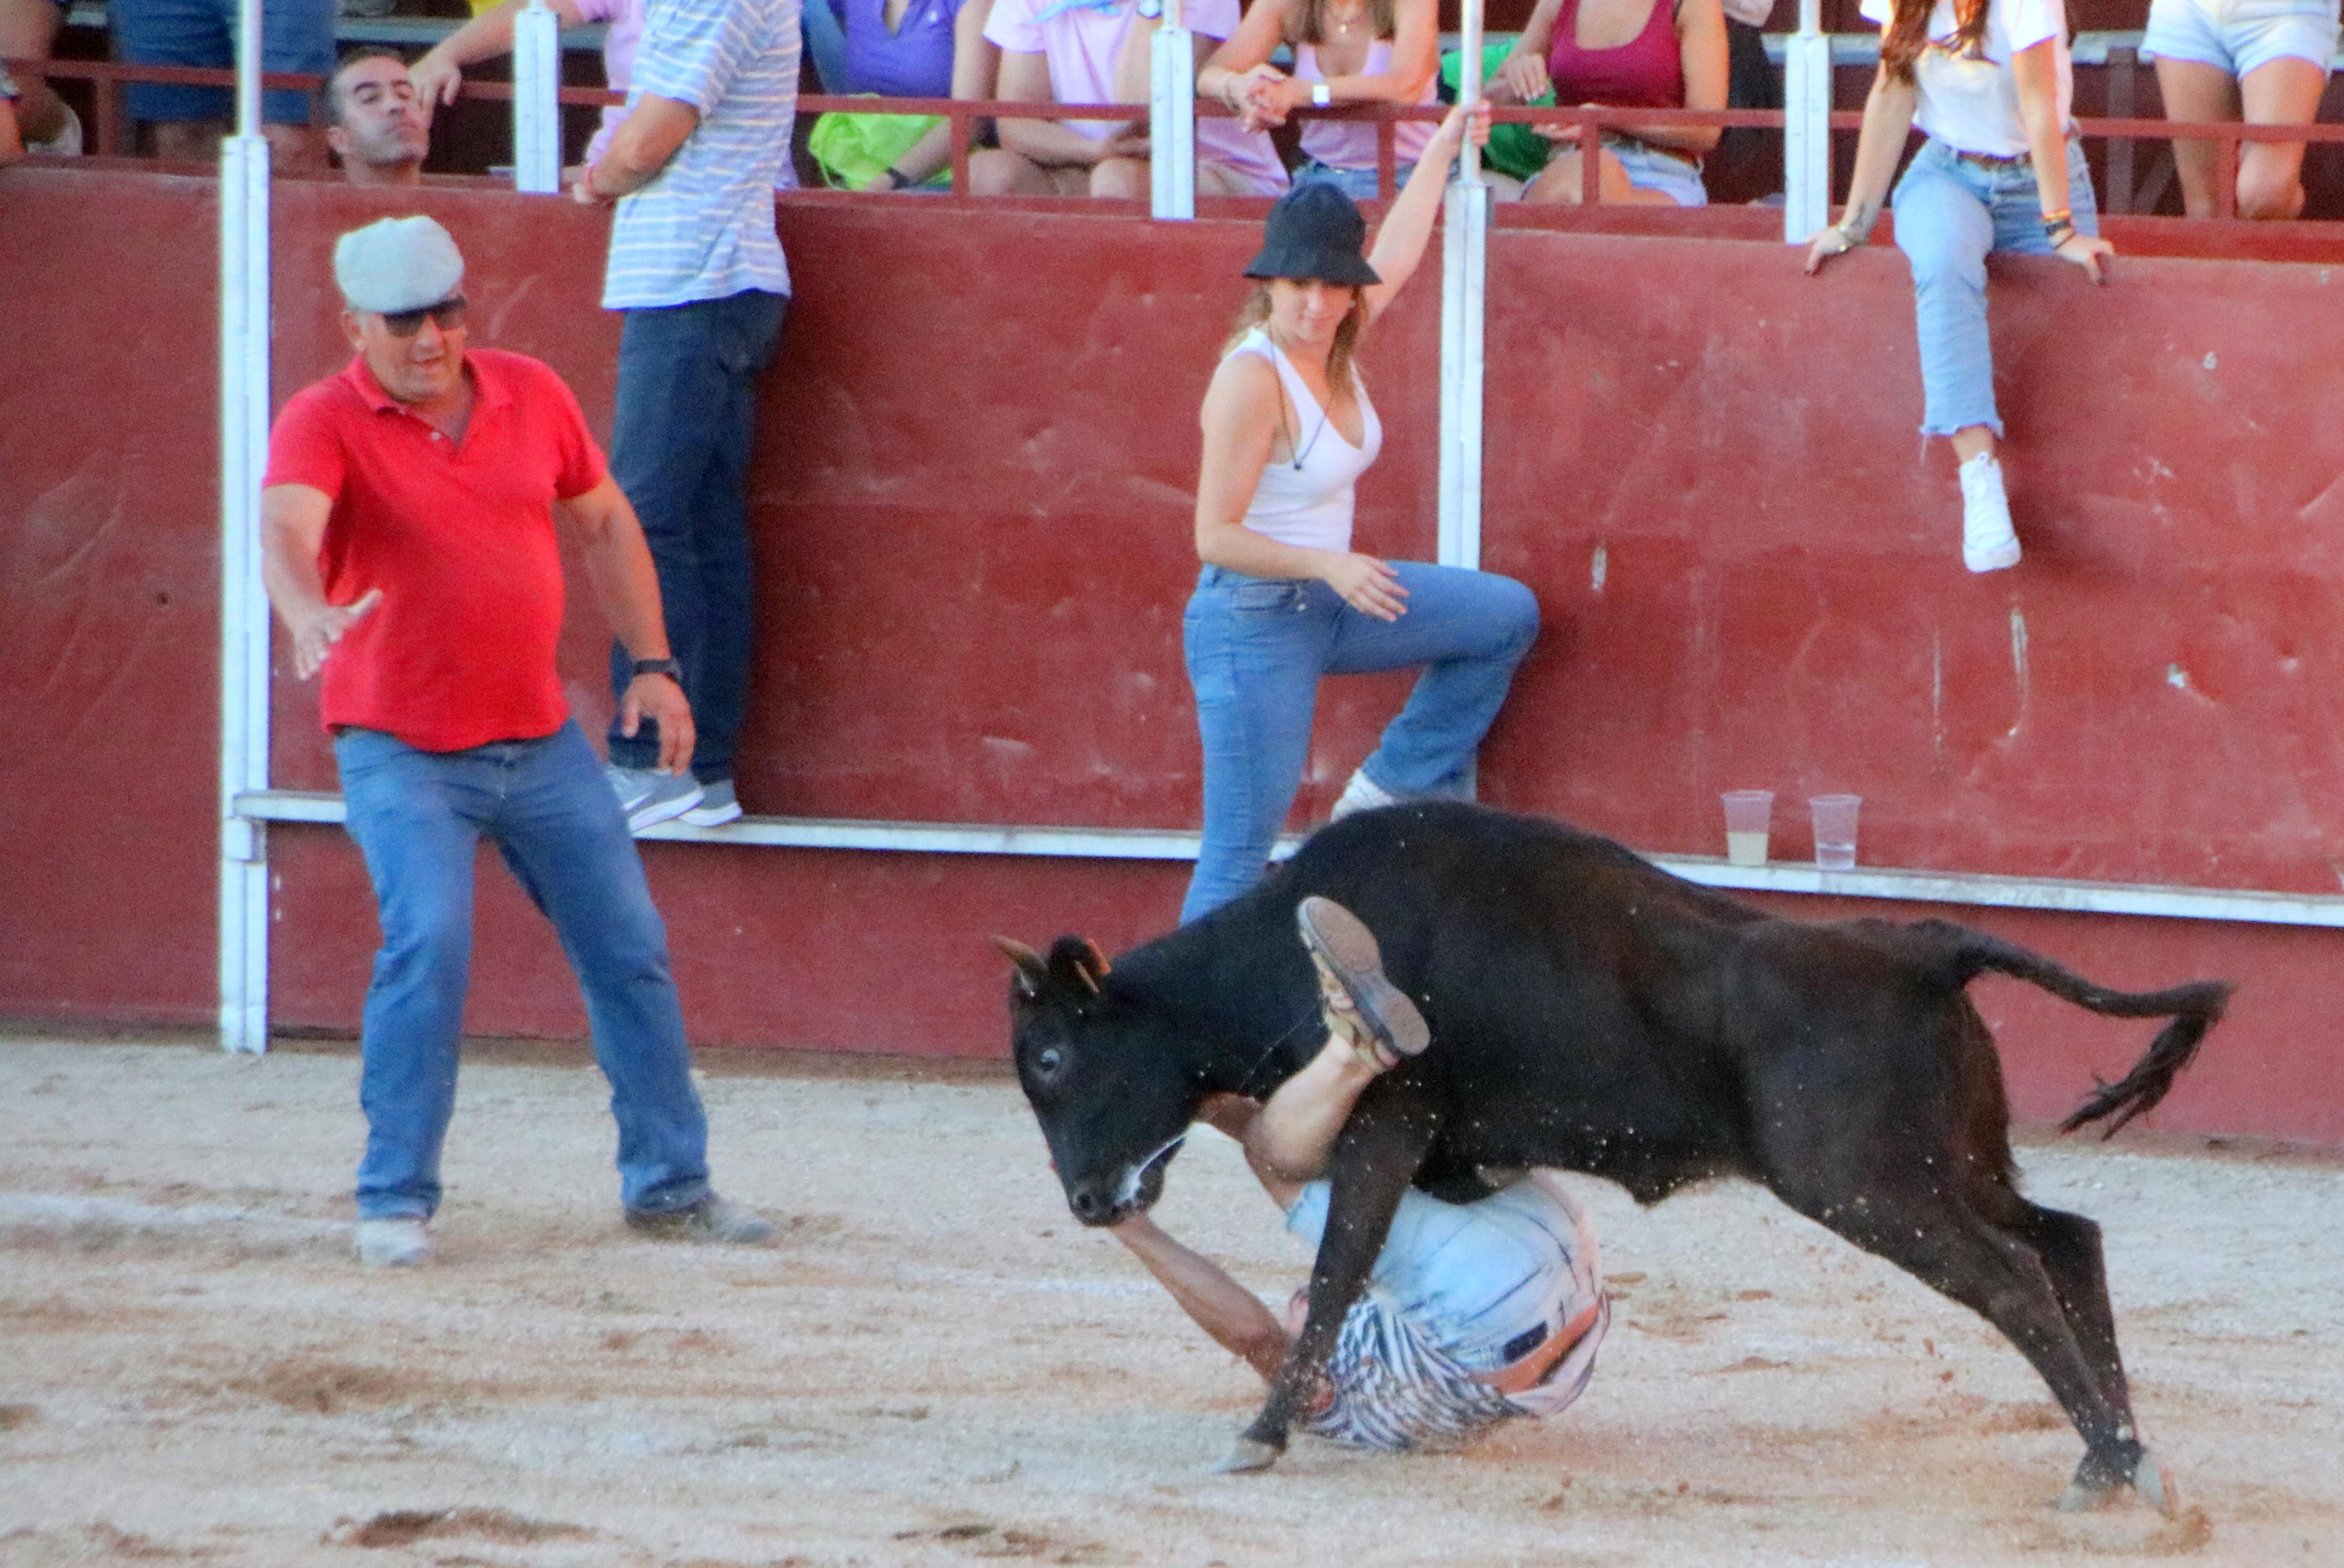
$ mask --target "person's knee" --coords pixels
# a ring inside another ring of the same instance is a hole
[[[996,197],[1014,194],[1024,182],[1026,171],[1032,166],[1020,155],[1004,148],[984,148],[972,152],[969,160],[969,187],[972,194],[983,197]]]
[[[1089,178],[1089,194],[1095,197],[1137,199],[1148,194],[1151,169],[1146,161],[1126,157],[1115,157],[1103,160],[1093,167]]]
[[[2239,167],[2237,192],[2238,216],[2250,219],[2289,219],[2300,214],[2306,195],[2296,170],[2275,158],[2259,158],[2253,154],[2261,149],[2251,149]]]
[[[1503,631],[1509,644],[1518,651],[1526,650],[1537,635],[1541,625],[1540,609],[1535,594],[1525,585],[1513,579],[1500,577],[1495,580],[1499,587],[1492,596],[1492,617]]]
[[[452,899],[404,899],[383,914],[382,963],[401,980],[413,981],[434,977],[460,986],[468,971],[472,942],[471,913],[464,901]]]

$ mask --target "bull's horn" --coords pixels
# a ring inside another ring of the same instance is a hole
[[[990,939],[994,946],[1013,963],[1018,972],[1021,987],[1028,996],[1037,995],[1047,976],[1047,966],[1040,954],[1028,946],[1007,937],[995,935]]]

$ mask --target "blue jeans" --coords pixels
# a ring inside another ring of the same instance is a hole
[[[625,311],[619,356],[611,470],[641,520],[657,572],[666,630],[692,706],[697,735],[692,771],[704,784],[732,778],[738,736],[745,713],[753,627],[753,589],[746,498],[758,378],[779,342],[788,297],[749,289],[722,298]],[[657,725],[647,719],[631,739],[619,734],[615,716],[607,743],[611,762],[651,768],[658,760]],[[631,678],[627,650],[613,644],[613,693],[622,695]]]
[[[350,834],[363,852],[377,896],[383,939],[363,1009],[361,1101],[369,1128],[357,1188],[359,1218],[430,1217],[440,1202],[440,1156],[454,1102],[464,998],[468,988],[476,844],[483,835],[494,841],[511,873],[552,923],[584,993],[597,1059],[612,1089],[622,1201],[629,1209],[659,1213],[691,1205],[709,1192],[704,1112],[695,1088],[662,926],[616,797],[602,779],[593,751],[573,722],[551,736],[445,753],[424,753],[382,732],[348,728],[335,741]]]
[[[236,65],[235,42],[237,6],[230,0],[116,0],[109,8],[116,54],[125,63],[230,69]],[[261,63],[264,73],[327,74],[335,66],[336,0],[262,0]],[[124,91],[128,113],[139,120],[184,121],[232,118],[234,96],[228,88],[179,84],[130,84]],[[262,115],[266,124],[308,126],[312,118],[311,93],[296,89],[269,88],[262,96]]]
[[[1314,181],[1334,185],[1358,203],[1379,199],[1379,170],[1373,167],[1363,168],[1340,168],[1312,158],[1293,172],[1292,180],[1295,185]],[[1394,199],[1410,177],[1416,166],[1411,162],[1396,163],[1391,194]]]
[[[1916,153],[1894,190],[1894,238],[1910,261],[1915,289],[1919,350],[1925,393],[1924,435],[1950,435],[1962,429],[1985,425],[1999,438],[2004,432],[1995,400],[1986,307],[1985,258],[1991,251],[2052,254],[2043,224],[2035,171],[2029,163],[1985,167],[1965,160],[1933,137]],[[2082,148],[2074,139],[2066,143],[2072,217],[2080,234],[2098,234],[2096,201]]]
[[[1239,895],[1260,878],[1306,768],[1319,676],[1426,665],[1409,699],[1362,766],[1370,781],[1395,796],[1464,794],[1477,747],[1504,701],[1513,673],[1539,630],[1537,601],[1524,585],[1500,575],[1400,561],[1393,563],[1408,593],[1406,614],[1389,623],[1349,608],[1327,584],[1314,580],[1254,579],[1210,565],[1204,568],[1183,620],[1186,659],[1197,705],[1204,759],[1203,843],[1180,918],[1185,924]]]

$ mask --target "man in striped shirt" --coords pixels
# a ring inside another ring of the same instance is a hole
[[[1410,1189],[1403,1197],[1363,1294],[1348,1313],[1302,1429],[1347,1445],[1397,1451],[1452,1446],[1511,1416],[1560,1414],[1587,1387],[1610,1319],[1595,1235],[1584,1213],[1551,1176],[1534,1172],[1481,1200],[1459,1206]],[[1239,1142],[1257,1178],[1287,1214],[1288,1229],[1317,1245],[1327,1223],[1330,1184],[1318,1176],[1358,1095],[1402,1052],[1423,1049],[1426,1029],[1408,996],[1384,983],[1371,936],[1340,906],[1316,897],[1304,905],[1305,925],[1349,923],[1362,966],[1332,965],[1315,943],[1329,1039],[1317,1058],[1261,1106],[1232,1094],[1208,1097],[1199,1117]],[[1214,1340],[1247,1361],[1267,1381],[1275,1378],[1308,1310],[1307,1287],[1290,1299],[1284,1321],[1219,1267],[1165,1234],[1142,1210],[1110,1229]]]
[[[648,9],[633,66],[628,114],[600,158],[582,168],[572,190],[582,203],[616,200],[603,307],[623,312],[611,455],[612,473],[640,515],[656,565],[668,628],[700,732],[688,773],[676,777],[654,772],[660,753],[653,727],[608,737],[612,780],[636,828],[676,815],[709,826],[740,815],[732,778],[736,741],[745,707],[752,622],[747,483],[757,379],[778,343],[791,286],[775,228],[772,195],[789,155],[800,60],[800,0],[667,0]],[[621,689],[631,677],[622,650],[613,649],[613,682]]]

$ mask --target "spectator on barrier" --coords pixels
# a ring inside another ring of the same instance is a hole
[[[1914,125],[1927,135],[1894,190],[1895,239],[1912,265],[1925,408],[1922,434],[1949,436],[1959,460],[1965,565],[1976,573],[2016,566],[2021,558],[1995,447],[2004,430],[1995,403],[1985,296],[1985,257],[1996,251],[2059,256],[2098,281],[2112,247],[2100,238],[2089,173],[2072,124],[2072,80],[2064,0],[1864,0],[1863,15],[1884,25],[1880,65],[1867,98],[1846,207],[1840,220],[1814,236],[1805,268],[1810,274],[1864,242],[1875,222]]]
[[[1161,0],[995,0],[984,35],[1003,50],[997,95],[1005,101],[1076,103],[1145,102],[1145,94],[1129,89],[1147,79],[1147,46],[1164,14]],[[985,195],[1088,195],[1145,199],[1150,182],[1148,128],[1145,114],[1137,119],[1069,121],[1005,117],[997,122],[998,146],[972,157],[972,186]],[[1285,187],[1287,174],[1267,136],[1228,120],[1200,116],[1196,123],[1196,192],[1200,195],[1270,195]],[[1239,28],[1238,0],[1194,0],[1184,8],[1183,24],[1194,32],[1199,56]]]
[[[1527,104],[1551,88],[1557,106],[1723,109],[1729,95],[1728,40],[1720,0],[1541,0],[1492,84],[1489,98],[1496,104]],[[1716,127],[1635,126],[1601,132],[1600,196],[1604,203],[1706,206],[1700,160],[1721,137]],[[1581,199],[1581,159],[1576,147],[1558,152],[1523,193],[1529,202],[1571,204]],[[1573,127],[1561,126],[1540,128],[1558,144],[1573,138]]]
[[[24,151],[53,156],[78,156],[84,149],[83,127],[76,111],[54,92],[43,76],[27,72],[14,78],[18,94],[12,106]],[[65,0],[0,0],[0,60],[48,60],[68,10]]]
[[[1248,129],[1278,126],[1297,108],[1359,103],[1420,105],[1436,102],[1439,35],[1438,0],[1356,0],[1346,6],[1335,0],[1255,0],[1238,32],[1214,53],[1197,77],[1197,93],[1241,112]],[[1303,122],[1298,137],[1305,161],[1293,177],[1328,180],[1359,201],[1379,197],[1378,132],[1373,125],[1312,118]],[[1395,179],[1402,186],[1435,128],[1434,122],[1416,120],[1393,126]],[[1279,45],[1290,46],[1294,68],[1290,76],[1268,63]]]
[[[1523,584],[1494,574],[1418,562],[1389,562],[1357,551],[1352,530],[1356,482],[1381,450],[1382,426],[1352,363],[1359,339],[1419,268],[1470,117],[1460,106],[1443,121],[1364,256],[1364,223],[1350,198],[1326,182],[1302,182],[1278,201],[1247,276],[1258,280],[1205,398],[1194,539],[1203,566],[1184,619],[1184,653],[1196,700],[1203,755],[1203,842],[1180,917],[1189,923],[1240,895],[1259,879],[1304,774],[1320,675],[1423,666],[1409,701],[1346,786],[1334,814],[1459,792],[1538,627],[1538,604]]]
[[[2140,54],[2154,60],[2167,118],[2195,123],[2309,124],[2317,119],[2339,38],[2338,0],[2262,0],[2250,6],[2197,0],[2152,0]],[[2300,177],[2305,143],[2245,142],[2234,154],[2221,144],[2199,139],[2176,139],[2171,147],[2188,217],[2216,217],[2216,159],[2236,156],[2236,214],[2246,218],[2290,218],[2300,215],[2306,197]]]
[[[547,366],[519,354],[468,348],[462,258],[450,235],[429,217],[388,218],[341,237],[334,256],[353,361],[291,399],[275,424],[262,495],[264,575],[302,679],[321,671],[320,715],[334,737],[349,832],[365,855],[384,936],[363,1009],[361,1098],[369,1130],[357,1183],[357,1253],[369,1266],[418,1265],[431,1254],[426,1227],[440,1202],[440,1154],[453,1108],[470,954],[475,853],[484,835],[553,925],[584,993],[597,1058],[611,1086],[624,1216],[631,1229],[699,1240],[753,1243],[773,1234],[770,1222],[712,1192],[706,1166],[706,1133],[662,925],[624,821],[569,709],[555,663],[565,592],[553,503],[561,501],[605,615],[642,663],[621,703],[622,723],[657,723],[670,761],[682,763],[692,723],[664,634],[657,582],[632,509],[605,468],[574,397]]]
[[[349,184],[373,186],[414,186],[421,183],[421,167],[429,151],[429,109],[419,97],[406,65],[394,51],[368,46],[347,53],[323,86],[325,139]]]
[[[622,313],[612,439],[612,472],[638,511],[657,567],[667,626],[700,728],[689,768],[674,774],[654,722],[636,732],[614,723],[609,736],[611,780],[637,827],[680,814],[696,825],[716,825],[741,815],[733,776],[738,736],[746,709],[753,599],[747,499],[758,378],[777,345],[789,300],[789,275],[775,228],[773,194],[789,154],[802,49],[798,0],[667,0],[647,10],[626,115],[601,157],[580,171],[572,193],[588,205],[616,199],[602,305]],[[613,690],[624,693],[633,678],[626,648],[612,649]]]
[[[126,63],[232,70],[237,63],[232,33],[237,0],[111,0],[109,17],[116,56]],[[230,88],[136,82],[125,89],[129,115],[153,124],[155,156],[168,160],[214,162],[233,110]],[[263,0],[260,56],[263,72],[324,76],[334,67],[336,0]],[[311,95],[304,91],[271,88],[262,94],[261,114],[274,168],[278,173],[315,171],[324,167],[324,144],[313,126]]]
[[[993,0],[813,0],[813,7],[826,12],[842,30],[842,85],[826,91],[885,97],[984,99],[993,96],[1001,50],[984,35]],[[832,181],[877,192],[950,184],[951,129],[947,117],[834,111],[815,121],[808,148]]]

